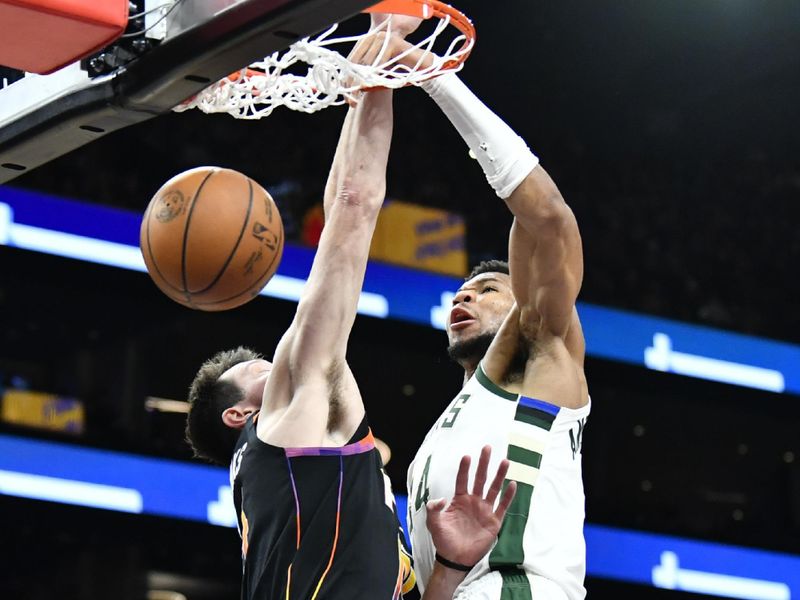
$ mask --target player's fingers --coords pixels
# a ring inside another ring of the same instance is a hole
[[[431,500],[426,504],[426,508],[429,513],[434,512],[441,512],[445,508],[446,504],[446,500],[442,498],[442,499]]]
[[[427,513],[426,518],[426,527],[431,532],[437,531],[440,527],[440,523],[444,509],[446,505],[446,501],[444,499],[430,500],[426,505],[426,509]]]
[[[491,447],[487,445],[482,448],[478,464],[475,475],[473,486],[473,494],[482,498],[484,491],[488,470],[488,466],[491,455]]]
[[[382,34],[373,34],[358,41],[349,54],[347,58],[351,63],[358,64],[368,64],[373,60],[375,52],[374,48],[376,44],[376,39]]]
[[[361,64],[361,60],[365,53],[371,45],[371,38],[368,38],[358,41],[349,54],[347,58],[351,63],[357,64]]]
[[[501,522],[504,518],[507,510],[514,498],[517,488],[517,481],[510,481],[502,495],[497,509],[494,514]]]
[[[348,56],[348,61],[355,65],[371,64],[372,60],[372,49],[375,41],[373,36],[360,40],[354,47]],[[354,89],[356,85],[356,79],[350,74],[345,77],[342,82],[345,89]],[[352,107],[357,104],[357,100],[348,99],[347,102]]]
[[[372,37],[372,43],[362,59],[362,64],[376,65],[384,63],[390,57],[391,37],[382,32]]]
[[[463,495],[468,493],[468,474],[471,461],[469,455],[464,455],[461,460],[456,478],[455,493],[456,496]]]
[[[355,64],[360,64],[364,65],[372,63],[380,52],[384,45],[388,43],[388,37],[385,31],[380,31],[363,38],[357,42],[347,57],[349,61]]]
[[[503,481],[504,481],[510,464],[507,459],[503,459],[500,464],[490,487],[486,497],[486,500],[493,505],[502,488]]]

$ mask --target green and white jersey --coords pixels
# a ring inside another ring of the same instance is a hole
[[[417,579],[422,589],[432,573],[436,551],[426,527],[426,503],[429,499],[452,498],[460,459],[465,453],[474,457],[470,473],[471,487],[479,453],[484,445],[491,445],[493,452],[489,468],[490,478],[504,456],[511,460],[507,478],[518,482],[517,493],[508,511],[495,546],[470,572],[453,597],[496,599],[562,598],[580,600],[584,598],[585,546],[583,527],[585,512],[581,465],[581,441],[590,405],[577,409],[564,408],[509,392],[492,383],[480,367],[451,403],[427,435],[408,471],[408,520]]]

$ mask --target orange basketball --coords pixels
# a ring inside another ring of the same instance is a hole
[[[284,233],[281,218],[274,202],[268,192],[250,178],[234,170],[214,167],[198,167],[184,172],[172,178],[157,191],[145,212],[140,231],[140,246],[148,272],[155,283],[168,297],[190,308],[208,311],[220,311],[240,306],[259,294],[277,269],[283,251]]]

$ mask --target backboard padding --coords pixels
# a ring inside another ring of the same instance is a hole
[[[267,54],[281,49],[300,38],[310,35],[347,18],[374,4],[376,0],[248,0],[231,7],[208,21],[190,28],[135,60],[109,77],[48,104],[0,128],[0,184],[8,181],[112,131],[164,114],[211,83]]]

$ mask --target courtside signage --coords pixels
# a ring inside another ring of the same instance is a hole
[[[583,303],[579,307],[590,356],[643,366],[651,369],[778,393],[800,394],[800,346]],[[0,244],[143,272],[145,268],[138,246],[140,215],[133,212],[72,201],[0,186]],[[358,313],[379,318],[394,318],[443,329],[459,279],[373,262],[369,264],[358,307]],[[263,295],[294,301],[298,300],[310,269],[314,254],[312,249],[286,244],[278,272],[263,291]]]
[[[148,514],[193,520],[228,526],[236,526],[236,515],[232,501],[227,471],[217,467],[153,458],[103,450],[97,450],[0,434],[0,495],[6,495],[137,514]]]
[[[228,470],[222,468],[85,448],[0,434],[0,495],[20,497],[136,514],[147,514],[191,520],[229,527],[236,527],[236,515],[232,500]],[[800,597],[800,556],[790,555],[588,524],[585,528],[588,561],[587,572],[590,576],[701,594],[749,600],[789,600]],[[397,495],[398,513],[403,520],[406,513],[407,497]]]
[[[800,557],[791,555],[680,538],[592,525],[587,525],[585,531],[586,536],[589,574],[596,577],[619,580],[662,588],[715,596],[753,600],[787,600],[800,597]]]

